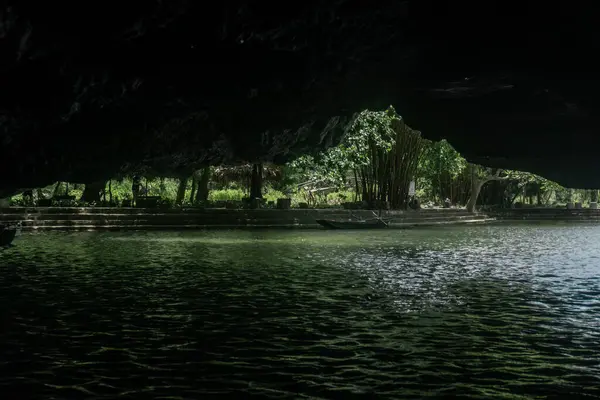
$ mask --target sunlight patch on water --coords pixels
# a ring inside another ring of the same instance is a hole
[[[284,233],[279,237],[272,235],[255,235],[251,237],[228,237],[228,235],[216,236],[209,236],[200,234],[194,235],[157,237],[149,236],[142,234],[138,236],[126,236],[107,238],[110,241],[137,242],[178,243],[198,243],[212,245],[269,245],[288,244],[314,246],[361,246],[361,247],[381,245],[381,241],[365,241],[364,237],[358,236],[334,234],[316,233],[297,235],[299,234],[291,235]],[[392,239],[387,242],[393,243]]]
[[[600,227],[540,227],[523,225],[512,226],[455,227],[398,231],[281,231],[128,232],[24,234],[17,246],[3,253],[0,262],[0,304],[5,304],[0,339],[0,356],[10,362],[0,363],[0,392],[21,393],[23,398],[76,398],[88,396],[110,399],[122,396],[161,398],[210,398],[218,396],[234,398],[347,398],[364,397],[418,399],[425,393],[442,398],[593,398],[600,393],[600,357],[597,350],[600,339],[600,265]]]

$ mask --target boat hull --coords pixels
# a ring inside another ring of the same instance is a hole
[[[387,228],[388,224],[382,220],[366,221],[345,221],[323,220],[316,220],[317,223],[327,229],[378,229]]]

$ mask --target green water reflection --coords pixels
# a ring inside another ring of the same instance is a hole
[[[0,295],[4,325],[0,341],[3,360],[0,388],[32,396],[110,398],[115,396],[193,398],[228,396],[343,398],[362,397],[393,398],[453,397],[486,398],[574,398],[600,395],[600,324],[598,319],[600,286],[600,228],[593,226],[519,226],[488,226],[369,232],[283,231],[143,232],[113,233],[49,233],[24,235],[15,247],[1,254]]]

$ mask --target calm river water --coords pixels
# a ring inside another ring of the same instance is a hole
[[[360,232],[296,231],[251,231],[24,234],[13,248],[0,253],[0,392],[3,398],[135,398],[194,399],[220,397],[243,398],[511,398],[600,398],[600,225],[524,226],[495,225],[489,226]]]

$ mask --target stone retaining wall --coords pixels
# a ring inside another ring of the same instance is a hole
[[[552,208],[524,208],[520,209],[500,209],[489,211],[489,215],[501,220],[508,221],[557,221],[590,222],[600,222],[600,209],[588,209],[590,208],[580,209]]]
[[[0,209],[0,223],[4,222],[15,223],[20,221],[24,230],[43,229],[78,230],[113,229],[177,229],[281,227],[318,228],[317,219],[364,219],[373,218],[376,214],[367,210],[319,209],[301,209],[279,210],[270,209],[248,210],[204,209],[168,209],[164,210],[131,208],[72,208],[60,207],[38,208],[16,208]],[[382,211],[382,217],[392,218],[391,226],[397,228],[446,224],[471,223],[479,223],[492,221],[487,215],[469,213],[462,209],[426,209],[418,211]]]

